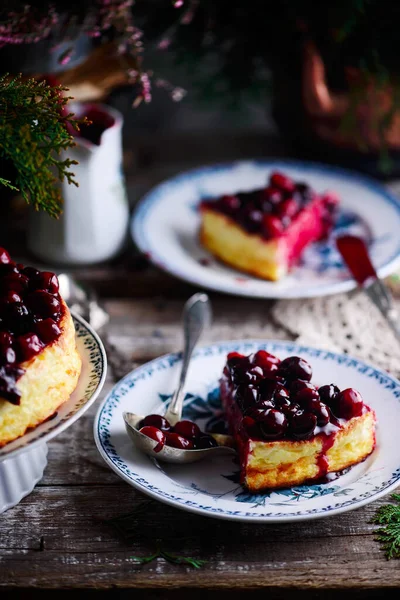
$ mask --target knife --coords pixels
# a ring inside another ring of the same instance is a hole
[[[398,340],[400,341],[400,330],[399,315],[393,303],[393,298],[388,288],[378,276],[374,267],[371,261],[367,247],[363,239],[359,237],[350,235],[343,235],[336,238],[336,245],[344,261],[360,288],[364,290],[371,300],[377,307],[388,323]]]

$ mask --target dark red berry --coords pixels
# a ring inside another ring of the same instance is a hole
[[[50,318],[48,318],[36,323],[35,328],[37,334],[41,340],[47,344],[53,341],[58,338],[61,333],[60,327],[56,324],[54,320]]]
[[[59,292],[59,282],[57,276],[51,272],[44,271],[40,273],[35,277],[30,279],[30,285],[31,289],[42,290],[55,294]]]
[[[8,307],[11,304],[17,303],[21,303],[22,301],[22,297],[16,292],[11,290],[7,290],[2,296],[0,300],[0,311],[3,315],[7,313]]]
[[[283,412],[275,409],[268,409],[264,414],[259,420],[260,428],[263,435],[266,439],[272,439],[277,438],[283,436],[286,431],[288,424],[287,419]]]
[[[259,192],[259,201],[265,212],[265,207],[279,204],[282,200],[283,196],[282,191],[274,187],[269,186],[263,189]]]
[[[316,387],[314,386],[308,382],[300,379],[296,379],[296,380],[290,382],[290,393],[294,396],[302,389],[311,386],[314,388]]]
[[[339,393],[336,403],[335,413],[339,418],[350,419],[361,415],[363,410],[363,400],[359,392],[352,388],[348,388]]]
[[[9,346],[1,345],[0,348],[0,364],[14,364],[16,361],[16,354],[14,350],[14,349]]]
[[[28,266],[23,268],[22,273],[30,279],[35,279],[38,275],[39,277],[40,271],[30,266]]]
[[[31,316],[29,311],[27,307],[21,302],[18,302],[7,305],[6,315],[4,315],[6,323],[12,332],[17,333],[26,333],[28,329],[31,325]]]
[[[309,387],[305,387],[299,390],[294,397],[294,401],[302,408],[309,411],[314,412],[314,410],[318,410],[320,406],[320,398],[317,389],[309,383]]]
[[[0,331],[0,346],[12,346],[14,341],[14,337],[11,333],[4,331]]]
[[[280,203],[277,207],[277,211],[279,215],[283,217],[283,216],[287,217],[291,219],[297,214],[299,207],[297,201],[293,198],[287,198]]]
[[[322,427],[326,425],[330,422],[330,411],[328,407],[324,404],[320,403],[319,409],[315,410],[314,411],[314,415],[315,414],[317,418],[317,422],[318,426]]]
[[[18,355],[21,361],[28,360],[39,353],[44,347],[42,343],[36,334],[29,333],[20,336],[17,338],[16,343]]]
[[[254,365],[260,366],[263,370],[270,370],[271,365],[280,365],[280,359],[264,350],[260,350],[252,356],[251,361]]]
[[[222,206],[224,210],[230,214],[234,214],[235,213],[240,209],[241,205],[241,201],[239,197],[235,195],[225,195],[220,198],[221,207]]]
[[[258,402],[269,400],[273,400],[280,384],[273,379],[265,379],[260,383],[259,387]]]
[[[7,291],[12,291],[20,294],[27,290],[28,284],[28,278],[24,275],[20,273],[11,273],[3,277],[0,281],[0,287],[4,294]]]
[[[299,411],[291,417],[290,422],[290,429],[292,434],[296,439],[303,440],[311,438],[313,436],[315,428],[317,424],[317,417],[312,413]]]
[[[166,439],[164,432],[157,428],[152,426],[144,426],[138,430],[143,434],[159,443],[157,445],[154,449],[155,452],[159,452],[165,445]]]
[[[3,264],[7,264],[11,262],[11,258],[9,253],[3,248],[0,247],[0,263]]]
[[[233,351],[233,352],[228,353],[227,358],[227,362],[229,366],[232,360],[232,364],[235,364],[235,359],[239,358],[240,359],[246,358],[243,355],[237,352]]]
[[[271,185],[289,193],[294,191],[296,186],[294,182],[287,176],[282,173],[278,172],[273,172],[270,177],[270,183]]]
[[[176,448],[181,449],[193,449],[194,445],[193,441],[187,439],[180,435],[176,433],[166,432],[166,445]]]
[[[285,407],[282,407],[281,409],[287,417],[290,420],[297,412],[301,411],[300,406],[294,403],[290,403],[290,405]]]
[[[17,266],[14,262],[9,262],[11,263],[0,263],[0,277],[3,277],[10,274],[17,274],[21,273]]]
[[[336,401],[338,395],[340,391],[338,387],[333,384],[321,386],[318,390],[321,401],[322,402],[329,406],[333,406]]]
[[[282,222],[279,218],[268,214],[263,216],[262,225],[263,234],[267,239],[279,237],[283,233],[284,229]]]
[[[60,313],[61,309],[61,304],[57,297],[43,290],[38,290],[28,295],[26,302],[29,307],[35,315],[44,318],[51,318],[56,319]]]
[[[300,357],[295,356],[291,356],[281,361],[279,368],[279,374],[287,378],[292,380],[299,379],[306,381],[310,381],[312,377],[312,368],[310,364],[304,359]]]
[[[257,401],[258,391],[253,385],[241,384],[236,388],[234,395],[236,401],[243,411],[247,410],[255,405]]]
[[[206,434],[202,434],[196,441],[196,448],[201,449],[205,449],[218,446],[218,444],[214,438],[210,435]]]
[[[197,438],[201,435],[200,429],[197,424],[188,420],[182,420],[177,423],[173,428],[174,432],[188,439],[192,439]]]
[[[171,430],[171,426],[169,422],[162,416],[157,414],[150,414],[145,417],[140,423],[140,427],[149,426],[155,427],[155,428],[159,429],[164,432],[168,432]]]

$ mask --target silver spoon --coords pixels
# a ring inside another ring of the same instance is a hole
[[[182,365],[179,383],[173,395],[167,410],[164,416],[173,427],[181,419],[184,396],[184,388],[190,360],[194,349],[204,329],[211,325],[211,308],[208,296],[203,293],[196,293],[185,304],[183,312],[184,347],[182,359]],[[124,411],[123,416],[126,429],[135,446],[148,455],[161,461],[181,464],[195,462],[208,456],[225,453],[235,453],[235,450],[227,445],[223,445],[205,449],[191,450],[179,449],[165,445],[156,453],[155,448],[160,444],[142,433],[137,429],[144,416]],[[217,443],[232,445],[232,437],[214,434]]]

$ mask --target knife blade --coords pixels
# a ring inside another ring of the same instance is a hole
[[[372,263],[366,243],[362,238],[351,235],[341,235],[336,238],[336,245],[341,256],[358,285],[368,295],[371,300],[378,308],[399,341],[400,341],[400,325],[398,312],[394,305],[393,298],[388,288],[385,284],[379,277]]]

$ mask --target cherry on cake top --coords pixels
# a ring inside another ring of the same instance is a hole
[[[257,439],[274,440],[283,439],[306,440],[319,433],[330,433],[333,428],[340,428],[342,422],[361,415],[367,409],[359,392],[352,388],[341,390],[334,384],[325,385],[318,388],[312,382],[312,367],[303,357],[293,356],[281,360],[264,350],[260,350],[248,356],[233,352],[228,355],[223,376],[232,387],[232,395],[243,416],[241,427],[248,436]]]
[[[32,267],[23,265],[12,260],[10,255],[6,249],[0,247],[0,397],[18,405],[20,397],[15,383],[25,371],[19,365],[40,353],[50,343],[56,340],[61,333],[59,322],[62,316],[62,305],[59,293],[59,284],[57,276],[51,272],[38,270]]]
[[[218,199],[204,200],[200,205],[205,208],[210,208],[231,218],[249,233],[259,234],[265,239],[270,239],[282,236],[289,227],[292,221],[314,200],[319,199],[324,207],[324,218],[327,234],[334,224],[334,215],[338,200],[337,196],[331,192],[318,196],[315,192],[307,183],[294,181],[285,174],[278,172],[273,172],[266,187],[244,192],[222,196]]]
[[[139,431],[145,435],[158,442],[154,449],[157,453],[166,445],[180,449],[204,449],[217,446],[218,444],[212,436],[206,433],[201,431],[197,424],[189,420],[181,420],[173,426],[162,416],[157,414],[152,414],[145,417],[139,424]]]

